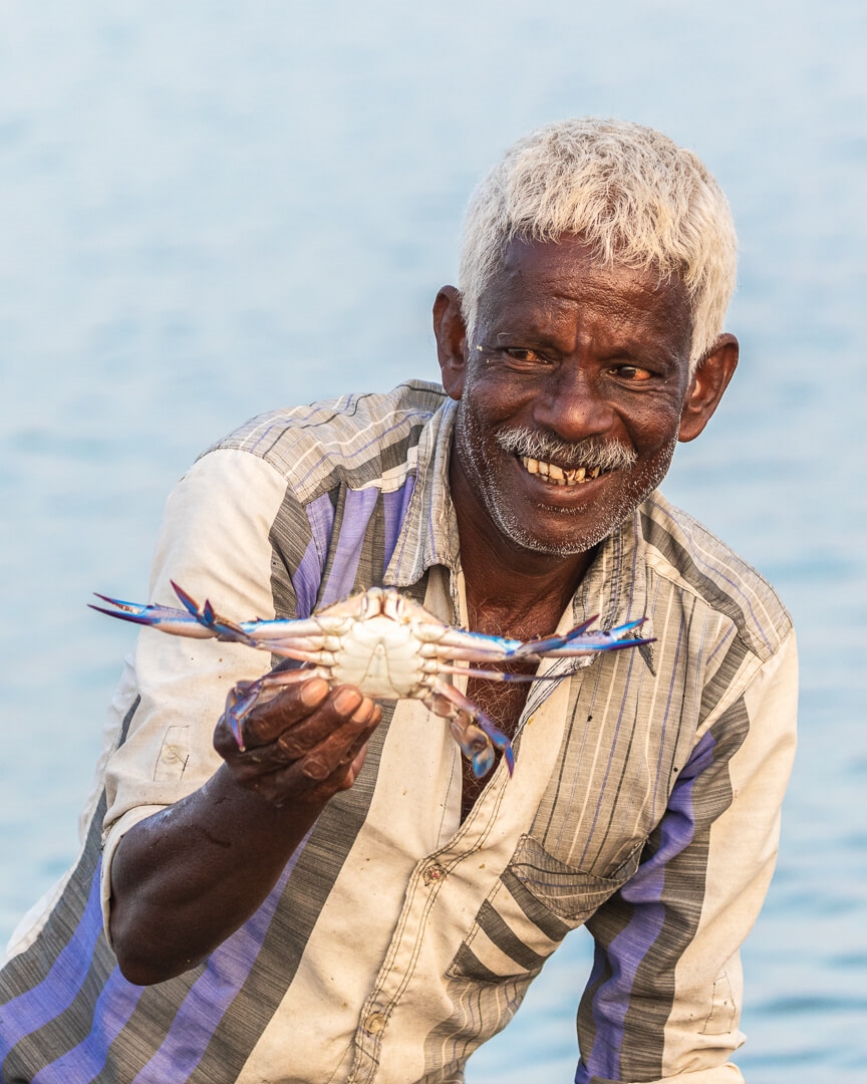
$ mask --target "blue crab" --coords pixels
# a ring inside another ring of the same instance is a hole
[[[283,669],[284,663],[257,680],[239,682],[228,694],[225,715],[240,748],[244,749],[243,722],[254,705],[275,697],[282,688],[318,675],[333,685],[353,684],[369,697],[390,700],[417,698],[436,714],[449,720],[452,733],[477,777],[485,776],[495,761],[495,748],[502,751],[511,774],[515,763],[509,738],[475,705],[452,684],[451,677],[462,674],[495,681],[522,682],[544,680],[546,676],[506,673],[483,665],[521,660],[538,663],[545,657],[574,657],[587,666],[597,652],[635,647],[650,641],[629,636],[644,621],[644,617],[609,630],[590,630],[595,617],[564,634],[523,641],[463,630],[444,624],[418,604],[391,588],[373,588],[327,607],[305,619],[261,619],[237,623],[217,614],[208,600],[201,608],[181,587],[171,583],[184,608],[137,604],[97,595],[116,609],[93,608],[100,612],[176,635],[241,643],[306,664],[300,669]]]

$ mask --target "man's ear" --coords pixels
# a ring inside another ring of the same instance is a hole
[[[436,339],[443,386],[452,399],[459,400],[463,393],[466,375],[467,357],[467,344],[466,327],[461,308],[461,297],[459,292],[454,286],[444,286],[437,294],[433,307],[433,326]]]
[[[699,436],[714,413],[737,367],[739,354],[739,343],[732,334],[723,334],[701,360],[691,380],[683,405],[678,436],[679,441],[688,442]]]

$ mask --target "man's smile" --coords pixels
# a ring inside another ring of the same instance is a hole
[[[552,486],[564,486],[568,487],[582,485],[599,477],[602,472],[600,467],[565,469],[553,463],[540,460],[525,456],[520,456],[520,461],[527,472],[538,477],[546,484]]]
[[[541,484],[547,489],[572,489],[585,486],[614,471],[631,468],[636,460],[635,452],[623,443],[592,437],[576,442],[565,441],[554,434],[518,426],[511,426],[499,431],[496,438],[501,449],[510,455],[524,475],[532,475],[534,484]]]

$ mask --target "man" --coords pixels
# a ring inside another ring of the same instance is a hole
[[[468,1055],[509,1021],[533,978],[569,930],[586,923],[596,942],[596,962],[579,1010],[579,1081],[734,1082],[741,989],[738,948],[756,916],[772,872],[781,799],[793,754],[796,668],[791,622],[770,588],[730,550],[657,493],[677,443],[700,435],[737,367],[738,342],[721,327],[734,279],[734,235],[724,197],[697,159],[659,134],[633,125],[585,120],[550,126],[516,144],[475,194],[468,213],[459,291],[445,286],[433,305],[443,388],[411,381],[387,395],[356,396],[258,417],[202,456],[171,495],[157,552],[151,597],[170,604],[172,579],[234,618],[305,615],[367,585],[393,584],[453,624],[528,639],[600,614],[604,627],[645,615],[652,646],[600,656],[585,670],[561,664],[562,681],[504,685],[471,679],[467,693],[513,737],[517,766],[476,781],[441,722],[416,701],[375,704],[358,690],[313,678],[253,710],[241,752],[219,717],[226,691],[258,663],[243,646],[143,634],[115,701],[115,721],[81,856],[74,870],[12,940],[0,1020],[5,1081],[460,1082]]]

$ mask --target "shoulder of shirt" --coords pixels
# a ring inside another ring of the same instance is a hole
[[[765,661],[775,654],[792,629],[791,617],[775,591],[763,576],[696,519],[670,503],[659,491],[654,491],[638,509],[647,562],[657,574],[690,592],[703,604],[731,619],[739,636],[753,652]]]
[[[356,489],[379,483],[397,483],[415,464],[415,451],[425,426],[448,398],[441,385],[421,380],[408,380],[386,393],[350,394],[301,406],[284,408],[260,414],[211,446],[199,457],[199,461],[215,452],[229,450],[243,452],[263,460],[283,476],[303,504],[342,482]]]

